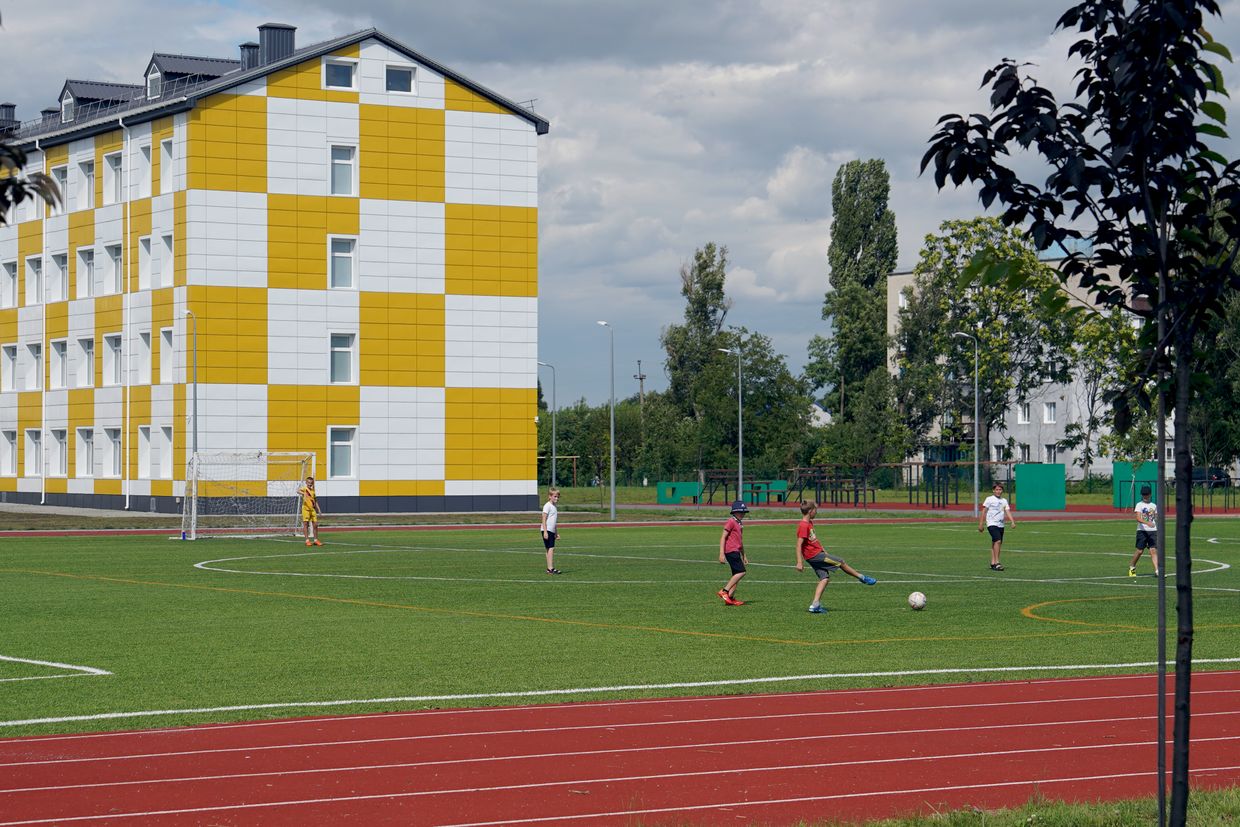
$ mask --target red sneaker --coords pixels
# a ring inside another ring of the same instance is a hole
[[[725,604],[729,601],[730,597],[725,589],[721,589],[717,592],[717,596],[724,600]]]
[[[321,541],[316,538],[313,542],[314,547],[315,546],[322,546],[322,545]]]
[[[724,597],[724,601],[727,605],[734,606],[739,606],[744,605],[744,601],[735,598],[731,595],[727,595]]]

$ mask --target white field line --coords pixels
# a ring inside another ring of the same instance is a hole
[[[820,697],[829,693],[833,698],[864,694],[868,699],[878,695],[906,695],[912,693],[944,693],[961,690],[976,693],[979,687],[989,690],[1015,686],[1029,687],[1049,684],[1059,686],[1082,683],[1097,684],[1154,680],[1154,674],[1127,674],[995,681],[982,683],[955,683],[884,687],[725,695],[624,699],[590,702],[598,707],[621,708],[686,705],[724,704],[731,707],[755,701],[788,700]],[[30,742],[77,741],[191,734],[195,735],[223,730],[258,729],[307,725],[319,726],[328,718],[308,717],[193,725],[176,727],[36,736],[3,739],[4,746]],[[457,717],[520,713],[534,710],[545,712],[579,708],[578,703],[544,704],[535,703],[525,705],[414,710],[405,712],[358,713],[328,717],[332,723],[374,719],[379,714],[385,719]],[[1238,676],[1240,671],[1219,670],[1195,674],[1198,682],[1204,677]],[[1198,693],[1230,692],[1235,690],[1198,690]],[[1047,699],[1047,701],[1071,701],[1079,698]],[[1140,697],[1153,698],[1152,692]],[[1195,663],[1206,662],[1198,658]]]
[[[411,791],[407,792],[288,800],[283,801],[133,812],[0,822],[0,827],[122,818],[162,816],[352,802],[418,798],[430,795],[509,791],[558,786],[668,780],[718,774],[714,772],[692,772],[610,777],[560,782],[547,782],[491,787],[466,788],[439,792]],[[555,821],[573,822],[582,819],[693,811],[697,810],[838,800],[868,796],[908,795],[973,789],[1149,777],[1154,777],[1157,773],[1150,771],[1087,776],[1070,776],[1046,779],[1038,778],[977,784],[885,790],[768,800],[714,803],[701,805],[518,819],[505,819],[501,821],[460,823],[443,827],[491,827],[501,825]],[[1193,774],[1239,771],[1238,765],[1190,769]],[[816,767],[809,765],[757,769],[752,771],[794,770]]]
[[[490,730],[471,732],[457,732],[230,747],[223,747],[129,754],[19,761],[0,763],[0,767],[20,767],[142,760],[176,757],[326,748],[333,747],[519,735],[539,735],[553,733],[628,730],[708,724],[730,725],[740,722],[832,718],[847,716],[936,711],[990,707],[1031,706],[1053,703],[1072,703],[1084,701],[1131,701],[1150,697],[1144,694],[1068,699],[1050,699],[980,704],[934,705],[875,709],[709,717],[703,718]],[[1153,716],[1128,715],[1124,717],[1050,721],[965,727],[955,726],[939,728],[836,733],[816,736],[821,739],[870,737],[877,735],[921,734],[945,731],[988,730],[1030,727],[1048,727],[1142,720]],[[1240,715],[1240,710],[1197,713],[1198,718]],[[1234,690],[1216,690],[1199,694],[1231,694]]]
[[[930,676],[931,675],[996,674],[1020,672],[1052,672],[1094,669],[1127,669],[1157,667],[1156,661],[1126,663],[955,668],[841,673],[830,673],[706,681],[499,692],[387,697],[383,698],[317,701],[299,701],[161,710],[132,711],[0,721],[0,727],[197,714],[274,709],[327,708],[340,706],[541,697],[677,689],[695,689],[734,686],[744,686],[812,680]],[[1193,659],[1195,664],[1240,663],[1238,658]]]
[[[63,670],[65,674],[42,675],[6,678],[0,678],[0,682],[8,682],[65,678],[70,677],[95,676],[111,676],[111,672],[93,667],[22,658],[0,655],[0,661],[4,661],[45,667]]]

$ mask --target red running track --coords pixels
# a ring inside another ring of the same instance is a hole
[[[0,740],[0,825],[35,824],[179,825],[388,824],[416,825],[565,824],[780,824],[820,818],[858,820],[973,806],[987,809],[1021,804],[1035,794],[1070,801],[1152,796],[1155,786],[1154,676],[1113,677],[550,705],[328,717],[136,731]],[[1196,673],[1193,678],[1192,787],[1213,788],[1240,785],[1240,671]]]

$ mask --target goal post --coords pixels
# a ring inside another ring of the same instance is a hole
[[[182,539],[193,540],[206,533],[216,536],[238,536],[279,533],[296,534],[300,526],[300,498],[298,491],[305,477],[314,475],[315,452],[220,451],[216,452],[199,452],[191,456],[187,469],[182,528]]]

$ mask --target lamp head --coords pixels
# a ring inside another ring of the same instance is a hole
[[[610,327],[609,323],[606,321],[601,320],[597,321],[598,325],[606,327]]]

